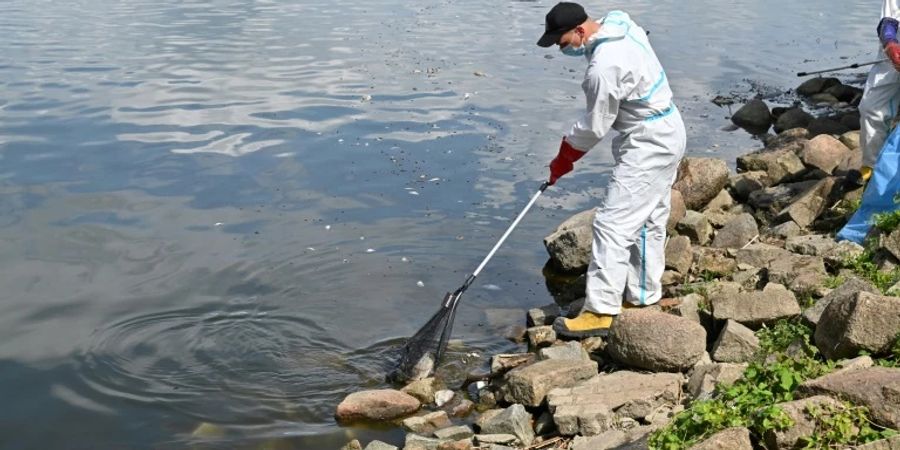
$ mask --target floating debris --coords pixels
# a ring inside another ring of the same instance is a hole
[[[418,287],[423,287],[426,285],[421,281],[419,281],[416,283]]]
[[[411,195],[415,195],[416,196],[421,195],[416,191],[413,190],[409,191],[410,196]]]
[[[326,230],[330,230],[331,229],[331,225],[326,225],[325,228]]]
[[[482,77],[486,77],[486,74],[484,72],[480,71],[476,71],[472,73],[476,76]]]
[[[371,253],[375,252],[375,249],[371,248],[370,248],[366,250],[367,253]]]
[[[367,94],[361,97],[361,102],[371,102],[372,100],[372,96]]]
[[[492,284],[487,284],[483,286],[484,289],[494,291],[498,291],[502,290],[498,285]]]
[[[221,222],[217,222],[213,225],[217,227],[224,225],[223,224],[222,222]]]
[[[406,257],[401,257],[401,261],[403,262],[407,262],[410,260]]]

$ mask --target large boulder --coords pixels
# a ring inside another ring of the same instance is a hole
[[[854,370],[843,370],[812,380],[806,381],[798,388],[798,392],[803,396],[826,395],[848,401],[854,404],[866,406],[875,422],[882,426],[900,430],[900,368],[871,367],[866,369]]]
[[[648,309],[627,310],[618,316],[611,327],[607,352],[617,361],[630,366],[655,371],[681,371],[694,365],[705,352],[706,332],[702,326],[688,319]]]
[[[729,170],[724,160],[717,158],[701,158],[687,157],[682,160],[674,186],[682,195],[687,209],[700,210],[722,190],[728,182],[729,176]]]
[[[789,110],[782,114],[775,123],[774,128],[776,132],[781,132],[792,129],[799,128],[806,128],[814,118],[814,117],[799,107]]]
[[[719,335],[713,346],[712,359],[719,362],[738,363],[749,361],[756,353],[760,349],[759,340],[752,330],[732,320],[728,320]]]
[[[806,140],[799,140],[790,142],[781,147],[773,148],[768,148],[741,156],[737,160],[737,166],[739,170],[748,171],[765,171],[770,182],[774,185],[783,183],[800,178],[807,170],[803,162],[796,154],[805,147]]]
[[[675,230],[676,224],[682,220],[686,213],[686,206],[681,192],[676,189],[671,189],[671,201],[670,212],[667,224],[667,232],[671,234]]]
[[[693,260],[693,254],[690,239],[685,236],[674,236],[669,239],[665,249],[665,267],[676,271],[681,274],[687,274],[691,267]]]
[[[796,88],[797,94],[809,97],[816,94],[826,92],[826,90],[834,86],[841,85],[841,83],[839,79],[832,77],[815,77],[813,78],[809,78]]]
[[[535,436],[531,424],[531,414],[527,412],[523,405],[519,404],[513,404],[481,425],[481,433],[486,434],[511,434],[517,437],[522,444],[529,445],[533,442]]]
[[[409,415],[418,410],[421,405],[420,401],[411,395],[396,390],[386,389],[356,392],[349,395],[337,406],[335,417],[339,422],[368,421],[388,421]]]
[[[801,154],[802,160],[806,165],[830,175],[839,164],[843,160],[848,156],[850,150],[837,139],[829,135],[819,135],[809,141],[806,147]]]
[[[547,396],[547,403],[559,431],[562,435],[595,435],[607,431],[616,416],[640,420],[646,419],[659,407],[674,407],[680,401],[683,378],[680,374],[664,373],[647,374],[625,371],[619,371],[608,374],[602,374],[570,388],[553,389]]]
[[[765,102],[759,99],[754,99],[744,105],[733,115],[731,119],[734,124],[747,130],[754,134],[761,134],[766,132],[772,123],[772,116],[770,111]]]
[[[842,403],[827,396],[820,395],[802,399],[778,404],[777,407],[792,420],[793,424],[785,429],[770,428],[766,430],[763,437],[767,448],[772,449],[791,449],[798,448],[798,444],[802,444],[802,439],[812,436],[822,424],[813,414],[814,411],[821,410],[823,415],[827,415],[826,411],[834,410],[838,411],[844,408]]]
[[[807,127],[811,136],[828,135],[841,135],[851,130],[849,127],[837,120],[826,117],[820,117],[812,120]]]
[[[792,317],[800,314],[800,307],[793,293],[782,285],[774,283],[767,284],[762,291],[745,291],[739,284],[732,282],[719,282],[708,288],[708,299],[711,305],[713,318],[720,320],[733,320],[753,329],[759,328],[764,324],[771,324],[781,319]]]
[[[729,186],[736,199],[745,203],[751,193],[765,188],[770,186],[771,182],[766,171],[750,171],[737,174],[733,176],[729,179]]]
[[[797,225],[803,228],[807,227],[813,223],[824,211],[828,206],[827,201],[832,196],[832,191],[836,185],[836,180],[832,176],[821,180],[806,191],[793,200],[790,205],[783,209],[778,215],[777,219],[779,223],[790,220],[794,221]]]
[[[799,194],[808,190],[820,181],[815,180],[809,180],[793,183],[781,184],[753,192],[748,196],[748,202],[753,208],[770,212],[774,214],[780,211],[786,206]]]
[[[820,351],[828,358],[835,359],[857,356],[862,350],[875,354],[886,352],[894,342],[900,332],[900,298],[876,295],[866,292],[859,292],[854,296],[832,301],[824,310],[815,331],[815,342]]]
[[[694,243],[702,246],[708,244],[714,231],[707,218],[701,213],[689,209],[681,221],[676,225],[676,229],[679,234],[688,237]]]
[[[735,217],[726,223],[724,227],[717,232],[712,244],[713,247],[724,248],[740,248],[747,244],[759,234],[758,226],[753,216],[747,213],[743,213]]]
[[[835,289],[830,292],[824,297],[818,300],[810,307],[803,311],[802,318],[812,325],[817,326],[824,311],[831,303],[837,300],[844,301],[852,297],[855,297],[858,292],[868,292],[874,294],[880,294],[880,290],[869,281],[854,276],[845,280]]]
[[[504,377],[500,387],[500,392],[504,400],[510,403],[518,403],[528,406],[535,407],[541,404],[549,391],[555,388],[571,386],[597,375],[598,367],[595,361],[571,360],[558,360],[548,359],[515,368],[507,373]]]
[[[558,270],[565,272],[581,272],[585,271],[590,260],[590,252],[593,235],[593,220],[597,209],[591,209],[574,215],[559,225],[555,231],[544,239],[544,244],[550,256],[552,265]]]

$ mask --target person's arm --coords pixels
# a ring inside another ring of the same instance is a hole
[[[617,117],[619,106],[619,101],[617,93],[619,82],[608,75],[592,68],[582,85],[586,98],[586,113],[577,121],[573,124],[566,136],[566,141],[577,150],[587,152],[603,139],[609,132]]]
[[[594,146],[608,133],[616,119],[619,102],[613,91],[618,88],[618,83],[612,83],[597,70],[591,67],[582,86],[585,93],[587,110],[584,116],[572,125],[570,130],[561,142],[557,156],[550,162],[550,173],[549,184],[553,185],[559,178],[573,170],[575,162]]]

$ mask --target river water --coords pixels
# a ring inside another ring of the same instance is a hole
[[[383,372],[392,350],[436,309],[443,293],[460,286],[539,185],[564,129],[583,107],[580,84],[585,61],[535,46],[551,1],[348,1],[338,4],[321,0],[103,1],[0,0],[0,419],[0,449],[284,448],[335,449],[353,436],[399,443],[398,431],[342,428],[331,419],[335,406],[346,394],[362,388],[384,387]],[[759,145],[744,133],[723,131],[729,112],[708,101],[718,94],[779,93],[798,84],[794,73],[872,59],[878,2],[831,0],[641,1],[590,2],[589,13],[622,7],[650,32],[688,126],[690,154],[728,159]],[[454,333],[469,358],[517,348],[502,337],[503,321],[522,323],[525,309],[553,302],[541,271],[547,257],[540,240],[566,217],[596,204],[611,164],[608,140],[580,162],[575,172],[546,193],[463,298]],[[191,434],[204,422],[220,440],[202,440]]]

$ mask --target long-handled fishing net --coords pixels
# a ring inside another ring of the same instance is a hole
[[[462,295],[472,284],[481,271],[536,201],[549,185],[546,181],[520,213],[474,272],[466,279],[464,284],[452,293],[447,293],[443,299],[439,310],[427,321],[425,325],[409,338],[400,352],[400,356],[393,371],[388,375],[388,379],[395,382],[402,382],[427,377],[442,358],[451,334],[454,320],[459,301]]]

